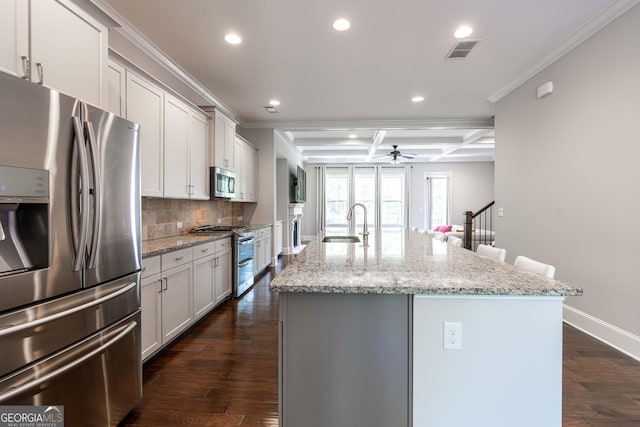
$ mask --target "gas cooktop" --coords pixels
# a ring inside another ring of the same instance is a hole
[[[219,225],[204,225],[195,228],[191,230],[191,233],[204,233],[213,232],[228,231],[237,232],[246,230],[246,226],[236,225],[237,226]]]

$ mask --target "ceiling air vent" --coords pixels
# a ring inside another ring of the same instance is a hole
[[[471,51],[481,40],[470,40],[466,39],[464,40],[457,41],[447,55],[445,59],[462,59],[466,58]]]
[[[278,110],[273,106],[264,106],[265,110],[270,113],[278,113]]]

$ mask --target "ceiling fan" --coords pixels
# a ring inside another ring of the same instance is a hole
[[[402,153],[397,149],[398,145],[393,145],[393,150],[387,154],[377,155],[373,157],[376,158],[389,157],[392,164],[398,164],[401,158],[411,159],[416,158],[417,154],[406,153]]]

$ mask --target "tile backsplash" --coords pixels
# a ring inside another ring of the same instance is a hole
[[[181,200],[152,198],[142,197],[142,240],[185,234],[195,227],[208,224],[219,225],[236,225],[244,222],[241,218],[244,213],[243,204],[220,200]],[[182,229],[177,228],[177,222],[182,222]]]

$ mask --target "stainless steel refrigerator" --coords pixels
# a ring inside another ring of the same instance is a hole
[[[64,405],[65,426],[114,426],[132,409],[142,396],[140,329],[140,271],[141,267],[140,172],[139,126],[68,96],[0,72],[0,405]]]

